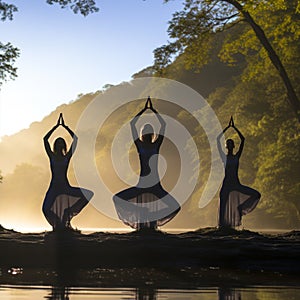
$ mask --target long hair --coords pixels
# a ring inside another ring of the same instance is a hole
[[[65,140],[62,138],[60,137],[56,139],[54,143],[53,150],[54,153],[57,154],[62,153],[60,154],[66,155],[67,151],[67,146]]]

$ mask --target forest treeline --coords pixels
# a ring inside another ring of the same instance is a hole
[[[299,153],[300,147],[299,125],[288,102],[288,97],[283,83],[277,71],[271,61],[266,50],[262,45],[249,25],[237,16],[235,20],[221,30],[206,32],[205,37],[195,34],[192,29],[187,29],[188,24],[193,25],[196,19],[194,10],[184,13],[185,20],[178,15],[170,22],[169,32],[171,36],[177,38],[177,42],[184,43],[187,38],[191,41],[173,63],[156,71],[164,76],[186,83],[204,95],[215,111],[223,126],[227,125],[229,117],[233,115],[239,127],[246,137],[246,144],[241,167],[241,177],[243,181],[252,185],[262,193],[262,198],[256,213],[248,217],[258,226],[271,216],[284,226],[299,227],[300,217],[300,157]],[[298,96],[300,91],[300,45],[299,40],[300,32],[299,1],[274,1],[271,3],[249,3],[248,9],[257,23],[261,26],[284,66]],[[201,141],[204,134],[197,133],[194,138]],[[203,210],[203,219],[208,215]]]
[[[244,218],[243,223],[246,228],[300,228],[300,157],[299,153],[300,143],[299,124],[287,101],[286,91],[276,70],[270,61],[267,54],[247,24],[240,22],[234,26],[221,31],[211,32],[206,36],[205,43],[199,41],[199,47],[187,48],[169,65],[158,70],[151,66],[133,75],[133,78],[148,76],[161,76],[179,81],[188,85],[204,96],[214,110],[224,128],[232,115],[236,124],[246,138],[244,153],[241,159],[240,172],[241,182],[260,191],[262,198],[256,210]],[[41,212],[41,206],[50,178],[49,165],[43,148],[42,137],[55,124],[58,114],[62,111],[69,126],[75,128],[81,114],[87,105],[97,96],[101,99],[101,94],[116,87],[107,85],[104,90],[85,95],[79,95],[77,99],[59,107],[40,122],[35,122],[28,128],[12,136],[4,137],[0,145],[0,164],[4,177],[0,189],[0,222],[5,225],[12,214],[22,222],[29,222],[34,226],[46,224]],[[157,110],[178,119],[191,133],[198,148],[201,166],[198,183],[192,196],[185,204],[179,215],[167,227],[190,227],[217,226],[218,193],[206,207],[200,209],[198,203],[210,170],[210,150],[206,134],[192,116],[176,107],[170,107],[163,101],[156,101]],[[298,94],[300,90],[300,71],[299,14],[294,10],[285,10],[277,8],[262,7],[255,11],[255,19],[262,26],[281,59]],[[114,172],[110,160],[111,142],[115,132],[137,112],[138,102],[133,102],[113,113],[100,131],[96,145],[96,162],[105,179],[117,182],[111,189],[116,192],[124,187]],[[90,205],[77,219],[75,224],[84,227],[122,226],[120,222],[111,220],[100,214]],[[163,155],[170,156],[171,166],[175,166],[178,155],[170,142],[165,141],[161,150]],[[138,170],[137,158],[133,147],[131,154],[132,167]],[[162,183],[171,188],[174,184],[174,177],[169,182],[166,175]],[[71,181],[76,182],[71,168],[70,173]],[[238,142],[237,136],[232,137]]]

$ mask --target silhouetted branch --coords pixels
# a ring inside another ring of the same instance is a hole
[[[17,7],[16,6],[12,4],[8,4],[0,0],[0,17],[1,21],[12,20],[13,18],[13,14],[18,11]]]
[[[3,81],[7,81],[9,79],[13,79],[17,76],[16,74],[17,68],[13,66],[14,63],[16,59],[19,55],[20,54],[19,49],[15,47],[11,44],[10,43],[4,44],[0,42],[0,87]]]
[[[100,9],[96,6],[96,2],[93,0],[47,0],[47,3],[51,5],[56,3],[60,5],[61,8],[65,8],[69,6],[70,6],[71,10],[76,14],[79,13],[83,15],[83,16],[87,16],[88,14],[98,12],[99,10]]]

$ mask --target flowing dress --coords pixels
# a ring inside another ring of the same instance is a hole
[[[233,227],[240,226],[241,222],[242,216],[247,214],[251,212],[256,206],[261,196],[259,192],[247,186],[241,184],[239,180],[238,175],[239,161],[240,155],[236,154],[237,155],[227,155],[225,161],[223,160],[225,167],[225,176],[220,192],[219,222],[219,227]]]
[[[167,223],[179,212],[180,208],[179,204],[169,193],[165,191],[160,182],[158,171],[158,159],[159,149],[163,139],[163,136],[159,135],[153,143],[147,144],[138,139],[135,142],[139,156],[140,164],[140,177],[137,185],[122,191],[115,195],[114,195],[113,199],[118,216],[125,224],[135,229],[149,228],[154,229]]]
[[[42,209],[45,216],[50,225],[55,229],[61,229],[71,227],[70,222],[72,218],[76,215],[86,206],[88,202],[93,196],[93,192],[89,190],[77,187],[71,187],[67,178],[67,172],[72,150],[61,159],[57,159],[53,153],[49,154],[52,177],[49,187],[44,200]]]

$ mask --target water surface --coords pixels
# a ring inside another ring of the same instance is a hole
[[[42,299],[49,299],[53,300],[64,299],[74,300],[107,299],[113,300],[118,299],[126,299],[161,300],[165,299],[188,300],[194,300],[198,299],[207,300],[250,300],[254,299],[261,300],[298,300],[300,291],[299,287],[290,287],[284,286],[280,287],[264,286],[256,286],[244,288],[211,287],[187,290],[177,289],[154,289],[150,287],[136,288],[107,288],[59,287],[42,286],[6,285],[0,286],[0,299],[14,300],[29,299],[33,300]]]

